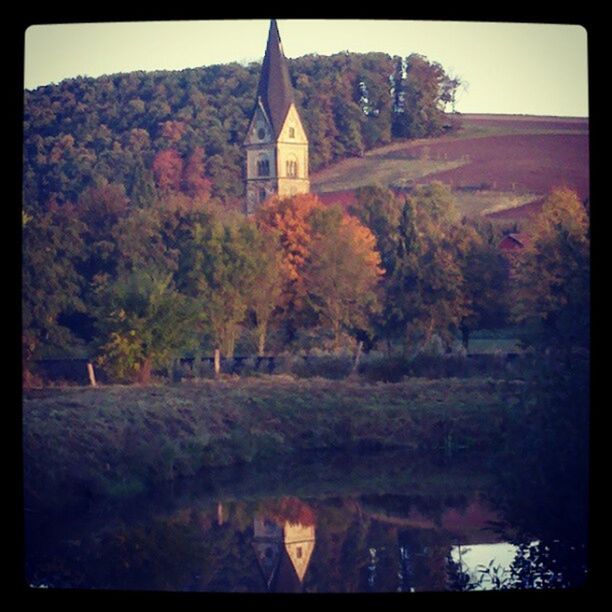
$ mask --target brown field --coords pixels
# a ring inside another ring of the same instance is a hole
[[[394,143],[368,152],[363,158],[346,160],[312,175],[312,189],[328,203],[337,201],[345,206],[352,200],[352,188],[375,183],[391,186],[407,181],[420,184],[437,180],[448,184],[454,191],[459,206],[466,215],[484,215],[492,220],[509,221],[527,219],[538,210],[545,195],[554,187],[565,186],[575,189],[581,199],[589,198],[589,144],[588,119],[497,115],[464,115],[461,132],[437,138]]]

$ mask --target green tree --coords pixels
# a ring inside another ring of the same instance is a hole
[[[85,305],[81,298],[82,283],[77,267],[83,256],[82,225],[71,208],[54,208],[48,212],[23,216],[22,240],[22,321],[23,359],[28,361],[40,355],[44,348],[63,353],[69,346],[78,346],[78,340],[63,320],[63,316],[85,310]]]
[[[256,261],[252,249],[256,229],[248,219],[239,219],[224,222],[211,216],[207,225],[197,221],[191,228],[191,234],[186,245],[185,271],[185,287],[188,294],[194,298],[199,305],[201,328],[210,332],[214,348],[219,348],[223,354],[229,357],[233,356],[241,325],[246,317],[252,284],[256,271]]]
[[[128,193],[130,200],[130,204],[134,207],[143,208],[147,208],[153,205],[157,197],[157,193],[153,174],[150,170],[146,169],[141,159],[136,161],[132,175],[130,180]]]
[[[399,226],[398,250],[393,272],[388,282],[386,319],[389,325],[398,330],[404,341],[404,351],[418,351],[429,343],[434,333],[438,334],[443,340],[450,341],[467,311],[467,303],[462,272],[457,260],[452,238],[452,229],[458,215],[448,190],[440,184],[421,186],[404,204]]]
[[[468,350],[470,333],[477,329],[493,329],[501,327],[509,322],[510,310],[509,275],[509,264],[507,259],[498,249],[497,242],[487,240],[485,231],[465,221],[454,230],[457,259],[462,271],[467,302],[467,311],[460,324],[464,348]]]
[[[394,76],[395,118],[393,128],[394,135],[398,137],[419,138],[437,135],[441,133],[446,122],[444,110],[447,103],[452,103],[456,90],[460,83],[457,78],[451,79],[439,63],[430,61],[424,56],[413,53],[403,63],[398,57],[398,65]]]
[[[96,324],[99,335],[99,349],[98,364],[105,368],[117,379],[124,382],[137,381],[143,383],[149,382],[153,367],[165,367],[186,348],[192,345],[197,336],[194,332],[196,311],[193,303],[175,289],[172,280],[172,274],[149,268],[137,268],[129,272],[122,273],[114,279],[98,284],[95,295],[97,315]]]
[[[386,276],[391,274],[397,249],[397,231],[402,207],[400,200],[396,198],[392,191],[384,187],[372,185],[358,188],[355,192],[355,204],[350,206],[349,212],[357,218],[364,225],[371,230],[376,239],[376,247],[380,255]]]
[[[542,335],[538,338],[532,338],[533,342],[560,348],[589,347],[590,313],[590,254],[589,221],[585,208],[574,192],[566,188],[559,188],[551,192],[545,200],[541,211],[534,223],[530,245],[513,261],[512,282],[515,298],[512,316],[516,322],[523,323],[533,319],[541,324]]]
[[[257,230],[253,237],[252,252],[255,262],[253,275],[250,280],[251,287],[248,298],[248,303],[254,319],[258,355],[265,355],[266,340],[273,314],[282,304],[283,291],[286,283],[287,269],[284,264],[282,252],[279,241],[270,231]]]

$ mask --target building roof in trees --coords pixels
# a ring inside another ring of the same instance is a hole
[[[522,249],[530,245],[530,239],[528,235],[524,233],[511,233],[506,236],[501,240],[499,244],[499,248],[503,250],[513,250]]]
[[[281,41],[276,20],[271,19],[268,38],[257,94],[271,122],[275,138],[279,135],[291,104],[295,101],[289,73],[288,63],[283,53]]]

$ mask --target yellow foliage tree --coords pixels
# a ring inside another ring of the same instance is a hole
[[[513,264],[512,282],[515,298],[513,305],[513,319],[519,323],[537,319],[541,324],[543,333],[541,339],[546,345],[587,346],[590,320],[590,248],[588,216],[576,193],[566,188],[560,188],[552,191],[546,199],[540,213],[535,220],[532,231],[531,242]]]

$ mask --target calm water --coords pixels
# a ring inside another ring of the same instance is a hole
[[[220,470],[121,508],[92,504],[76,516],[52,517],[32,509],[26,513],[27,582],[35,587],[159,591],[251,592],[405,592],[509,588],[561,588],[583,584],[586,573],[586,507],[580,498],[560,509],[556,499],[550,500],[557,510],[541,508],[542,495],[530,498],[527,480],[509,496],[500,495],[498,468],[477,463],[437,460],[419,461],[396,452],[369,455],[320,457],[307,460]]]

